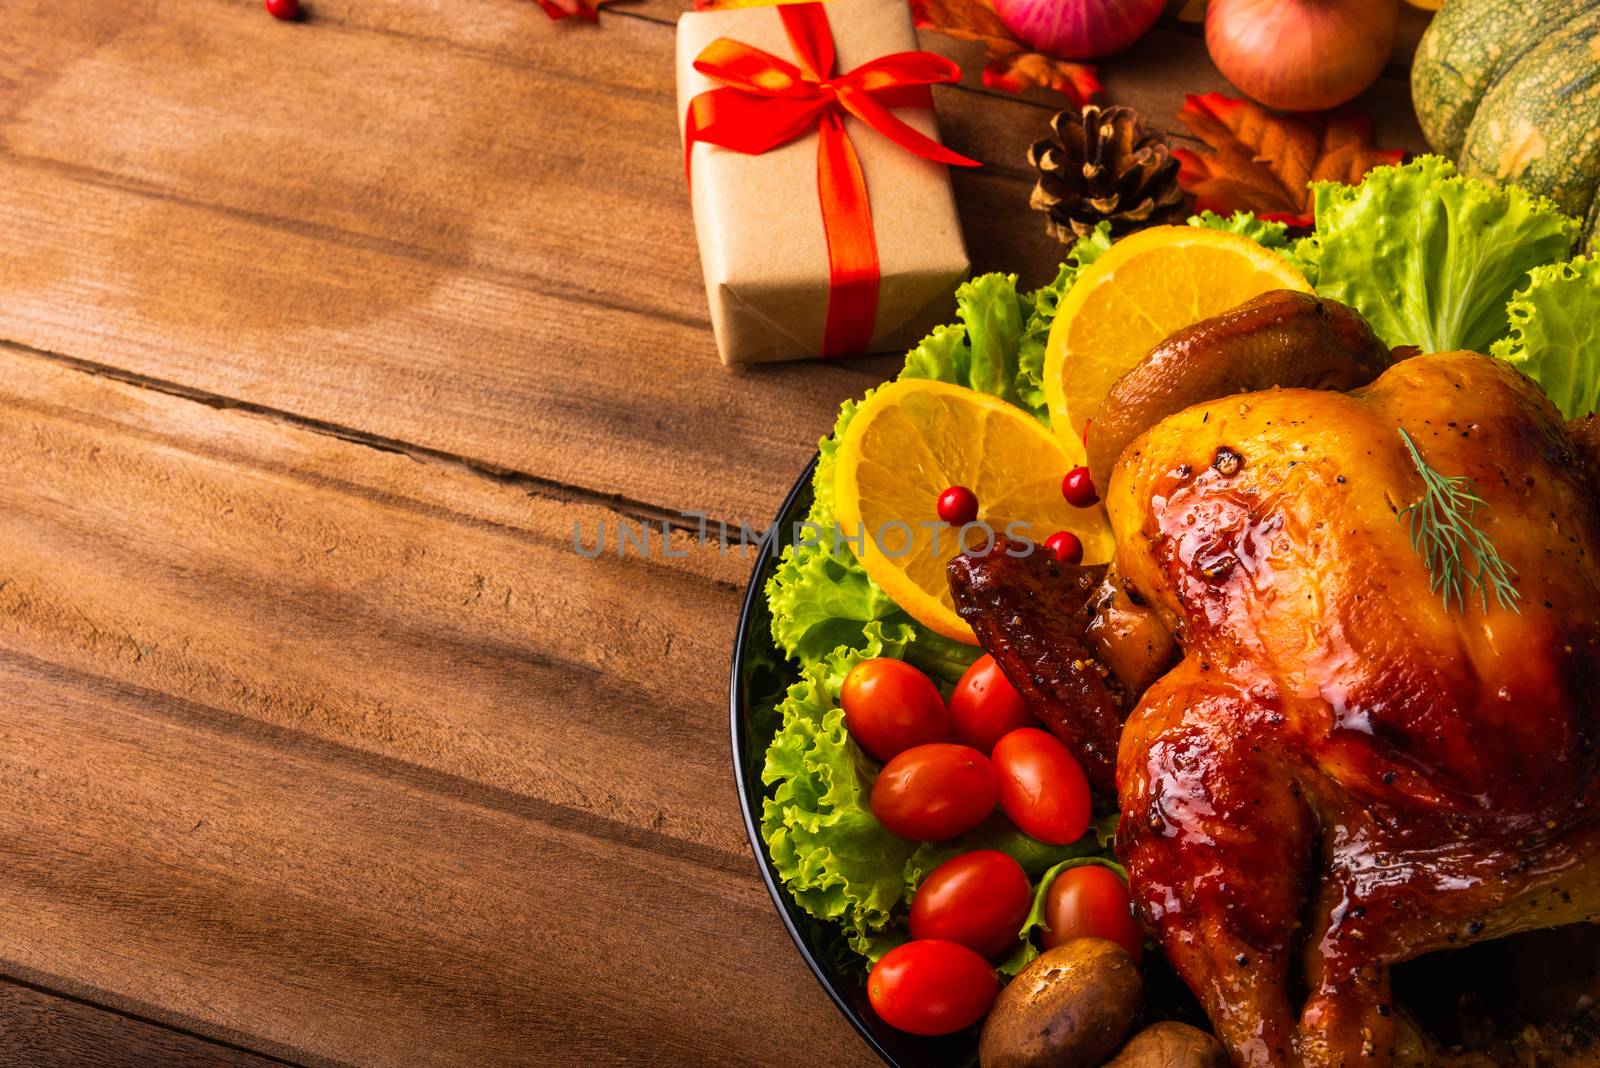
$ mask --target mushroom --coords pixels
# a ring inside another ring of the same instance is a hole
[[[1001,992],[984,1026],[978,1054],[982,1068],[1095,1068],[1115,1051],[1129,1031],[1142,999],[1142,980],[1136,963],[1122,947],[1099,938],[1075,939],[1040,954]]]
[[[1229,1062],[1227,1052],[1213,1036],[1192,1026],[1174,1021],[1165,1021],[1148,1026],[1127,1043],[1104,1068],[1227,1068]]]

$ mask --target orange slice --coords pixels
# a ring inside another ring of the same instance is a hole
[[[1062,302],[1048,338],[1043,383],[1052,422],[1058,434],[1079,442],[1110,387],[1170,333],[1275,289],[1312,290],[1304,276],[1283,257],[1238,234],[1191,226],[1151,227],[1123,239],[1083,271]]]
[[[979,549],[989,536],[981,526],[967,527],[964,535],[939,521],[937,498],[955,484],[971,488],[979,500],[978,520],[999,536],[1020,535],[1039,546],[1055,531],[1070,530],[1083,541],[1085,563],[1106,562],[1111,556],[1112,538],[1103,508],[1077,509],[1065,503],[1060,486],[1066,472],[1086,462],[1081,445],[1058,437],[1018,407],[987,394],[934,380],[905,379],[882,387],[863,401],[838,444],[835,479],[835,513],[841,532],[871,578],[911,617],[945,637],[975,645],[972,629],[957,615],[946,577],[946,563],[961,550],[963,535],[969,549]]]

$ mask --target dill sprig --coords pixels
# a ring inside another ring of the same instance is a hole
[[[1477,494],[1475,484],[1464,476],[1444,476],[1426,463],[1406,429],[1398,429],[1425,487],[1424,497],[1399,512],[1402,522],[1409,518],[1410,541],[1414,550],[1422,557],[1431,574],[1431,592],[1442,593],[1447,610],[1454,606],[1465,612],[1469,593],[1477,592],[1483,610],[1487,613],[1491,589],[1499,607],[1521,613],[1517,602],[1522,595],[1511,582],[1512,572],[1488,536],[1472,523],[1476,510],[1487,503]]]

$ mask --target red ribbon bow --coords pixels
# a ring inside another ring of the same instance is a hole
[[[699,94],[690,102],[686,124],[686,173],[696,142],[708,142],[748,155],[759,155],[818,129],[818,192],[829,255],[830,287],[822,353],[824,357],[866,351],[876,318],[880,270],[869,199],[857,153],[842,123],[846,112],[919,157],[951,165],[978,166],[978,162],[950,150],[897,118],[890,109],[901,107],[933,107],[930,85],[958,81],[961,72],[955,64],[930,52],[906,52],[880,57],[836,77],[834,39],[821,3],[784,4],[777,9],[800,66],[727,37],[715,40],[695,59],[695,69],[725,86]]]

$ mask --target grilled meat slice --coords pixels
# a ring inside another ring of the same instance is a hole
[[[1128,703],[1125,690],[1095,655],[1086,638],[1096,593],[1102,582],[1106,568],[1063,565],[1049,551],[1026,552],[1016,543],[998,539],[989,553],[979,556],[958,555],[947,567],[957,610],[1018,690],[1031,711],[1071,748],[1095,789],[1112,793],[1117,748]]]

